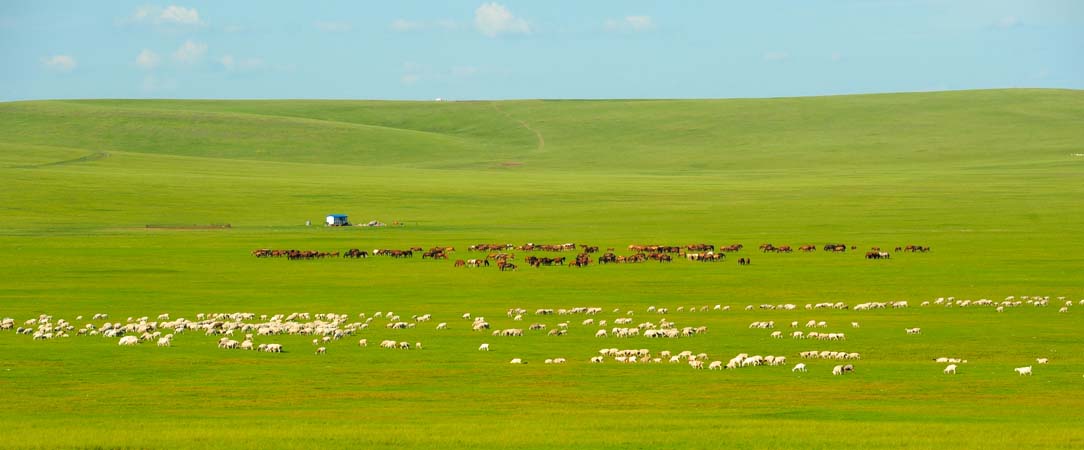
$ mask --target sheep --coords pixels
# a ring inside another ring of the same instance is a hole
[[[842,375],[843,373],[843,366],[841,365],[837,365],[833,367],[832,372],[833,375]]]
[[[315,354],[319,355],[326,354],[326,347],[318,347],[315,352]]]
[[[723,369],[723,365],[722,361],[713,361],[709,364],[708,369],[711,370],[721,370]]]
[[[478,349],[480,351],[489,351],[490,349],[490,347],[488,343],[484,343],[480,345]]]
[[[1037,364],[1047,364],[1049,360],[1048,358],[1037,358],[1036,360]]]
[[[409,342],[404,341],[398,343],[398,348],[407,350],[411,349],[411,346]]]
[[[860,328],[860,326],[858,322],[851,322],[852,329],[853,328]]]
[[[794,328],[798,328],[799,326],[799,322],[797,321],[792,321],[791,323],[791,327]]]
[[[172,338],[172,334],[167,334],[167,335],[158,339],[157,344],[158,347],[169,347],[171,346]]]
[[[443,330],[447,329],[447,323],[443,322],[440,322],[436,327],[437,330]]]
[[[591,358],[590,357],[590,362],[593,363],[603,363],[604,359],[604,357],[602,356],[595,356]]]
[[[566,363],[567,360],[564,358],[554,358],[553,360],[553,364],[562,364]]]
[[[1025,367],[1019,367],[1014,369],[1018,374],[1022,376],[1025,375],[1030,376],[1032,373],[1032,366],[1027,366]]]
[[[688,362],[688,363],[693,369],[697,369],[698,370],[703,369],[704,365],[702,361],[697,360],[693,360]]]
[[[906,328],[905,330],[907,335],[914,335],[921,334],[921,328]]]
[[[1060,313],[1065,313],[1069,311],[1069,308],[1067,307],[1062,307],[1057,311]]]
[[[784,334],[780,331],[775,331],[770,334],[770,337],[778,339],[782,339],[783,335]]]
[[[607,332],[605,329],[601,329],[597,331],[595,335],[596,338],[603,337],[607,337]]]
[[[807,371],[806,366],[804,363],[798,363],[792,368],[792,372],[805,372]]]
[[[359,346],[362,347],[367,347],[368,343],[367,339],[360,339],[358,343]]]
[[[513,358],[510,362],[510,364],[527,364],[520,358]]]
[[[140,342],[136,336],[123,336],[119,341],[118,345],[123,346],[133,346],[138,344]]]
[[[951,374],[955,375],[956,374],[957,366],[956,364],[950,364],[943,370],[944,374]]]
[[[854,370],[854,366],[850,364],[848,364],[843,366],[843,372],[853,372]]]
[[[415,349],[419,349],[418,350],[422,349],[422,343],[420,342],[416,342],[415,345]]]
[[[268,352],[277,353],[281,353],[283,348],[281,344],[268,344],[266,348],[267,353]]]

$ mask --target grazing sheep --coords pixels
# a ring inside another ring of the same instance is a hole
[[[606,337],[607,336],[607,332],[605,329],[601,329],[597,331],[595,335],[596,338],[602,337]]]
[[[318,347],[315,352],[315,354],[319,355],[327,353],[326,352],[326,347]]]
[[[860,328],[860,326],[858,322],[851,322],[852,329],[853,328]]]
[[[527,364],[520,358],[513,358],[510,362],[510,364]]]
[[[782,339],[783,337],[783,333],[780,331],[775,331],[770,334],[770,337],[778,339]]]
[[[440,322],[436,327],[437,330],[442,330],[447,329],[447,323],[443,322]]]
[[[563,364],[567,362],[566,358],[554,358],[553,360],[553,364]]]
[[[415,345],[415,349],[419,349],[418,350],[422,349],[422,343],[420,342],[416,342]]]
[[[603,363],[604,359],[604,357],[602,356],[595,356],[590,359],[591,364],[592,363]]]
[[[398,348],[407,350],[411,349],[411,346],[409,342],[402,341],[404,342],[398,342]]]
[[[837,365],[833,367],[832,372],[833,375],[842,375],[843,373],[843,366],[841,365]]]
[[[243,350],[254,350],[254,346],[253,342],[249,340],[245,340],[240,344],[240,348]]]
[[[123,346],[133,346],[138,344],[140,342],[136,336],[123,336],[119,341],[118,345]]]
[[[360,339],[358,343],[359,346],[362,347],[367,347],[368,343],[367,339]]]
[[[544,362],[544,364],[553,364],[553,359],[545,359]]]
[[[951,374],[955,375],[957,370],[957,365],[955,364],[950,364],[943,370],[944,374]]]
[[[1014,369],[1020,376],[1026,375],[1030,376],[1032,373],[1032,366],[1028,366],[1024,367],[1019,367]]]
[[[843,372],[853,372],[854,370],[854,366],[850,364],[848,364],[843,366]]]
[[[171,345],[172,339],[172,335],[170,334],[158,339],[157,344],[157,346],[162,347],[170,347]]]
[[[708,369],[711,370],[721,370],[723,369],[723,365],[722,361],[712,361],[709,365]]]
[[[1048,358],[1037,358],[1036,362],[1038,363],[1036,364],[1046,364],[1050,361],[1049,360]]]
[[[490,347],[488,343],[484,343],[480,345],[478,349],[480,351],[489,351],[490,349]]]
[[[792,368],[792,372],[805,372],[807,371],[806,366],[804,363],[798,363]]]
[[[268,352],[277,353],[281,353],[283,348],[281,344],[268,344],[266,348],[267,353]]]
[[[702,361],[697,360],[693,360],[688,363],[693,369],[697,369],[698,370],[703,369],[704,365]]]
[[[914,335],[921,334],[921,328],[906,328],[905,330],[907,335]]]

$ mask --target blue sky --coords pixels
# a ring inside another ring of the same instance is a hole
[[[0,100],[67,98],[341,98],[366,99],[649,98],[712,98],[793,96],[1014,87],[1084,88],[1084,1],[923,0],[663,1],[310,1],[35,1],[1,0],[0,9]]]

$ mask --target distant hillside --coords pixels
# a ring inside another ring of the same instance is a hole
[[[1081,150],[1079,125],[1084,122],[1084,92],[1056,90],[994,90],[801,98],[730,100],[429,102],[348,101],[218,101],[110,100],[17,102],[0,104],[0,143],[250,160],[425,168],[477,169],[514,167],[518,170],[551,169],[661,173],[687,173],[746,170],[770,171],[806,168],[843,174],[855,170],[907,170],[926,165],[988,165],[1034,163]]]

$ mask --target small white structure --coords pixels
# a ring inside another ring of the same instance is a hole
[[[343,214],[331,214],[326,217],[326,226],[348,226],[349,224],[347,215]]]

